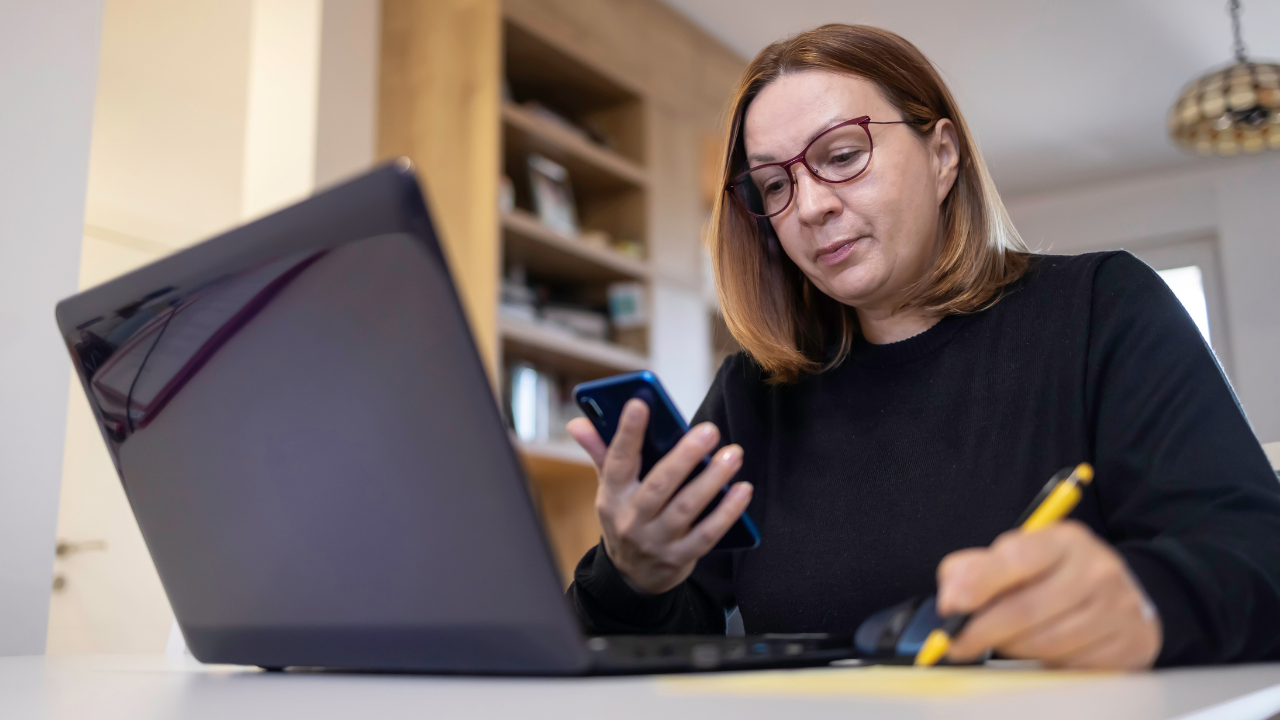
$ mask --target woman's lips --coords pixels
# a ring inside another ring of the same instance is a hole
[[[837,264],[844,260],[851,252],[859,239],[853,239],[837,246],[831,250],[826,250],[820,253],[817,258],[819,262],[829,266]]]

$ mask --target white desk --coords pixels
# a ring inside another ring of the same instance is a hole
[[[1180,717],[1189,713],[1197,720],[1260,720],[1280,711],[1280,664],[1179,670],[1092,679],[1019,692],[949,698],[783,697],[680,692],[667,679],[648,677],[560,679],[524,679],[353,674],[271,674],[248,668],[200,665],[192,660],[153,656],[0,657],[0,719],[94,720],[105,719],[223,720],[361,718],[579,718],[597,720],[755,719],[824,718],[1050,719],[1069,718],[1142,720]]]

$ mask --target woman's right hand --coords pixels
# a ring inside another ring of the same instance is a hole
[[[741,447],[732,444],[717,452],[705,470],[681,489],[681,485],[706,454],[717,448],[720,433],[713,423],[703,423],[691,429],[641,480],[639,476],[642,445],[650,411],[644,402],[634,398],[625,404],[614,440],[607,448],[588,419],[580,417],[568,422],[567,430],[591,457],[598,471],[599,485],[595,504],[603,532],[603,544],[610,560],[633,589],[657,595],[675,587],[691,574],[698,559],[709,552],[747,508],[753,488],[748,482],[736,482],[721,503],[701,522],[692,524],[740,468],[743,454]]]

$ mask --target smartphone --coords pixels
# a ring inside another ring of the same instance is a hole
[[[642,448],[640,478],[645,477],[653,466],[672,449],[689,428],[655,375],[647,370],[606,378],[577,385],[573,392],[575,401],[584,414],[593,424],[606,445],[611,443],[618,425],[624,404],[632,398],[639,398],[649,407],[650,415]],[[760,540],[759,531],[745,511],[717,544],[714,549],[748,549],[758,547]],[[722,501],[728,490],[727,484],[704,510],[695,522],[702,520]],[[686,484],[705,469],[710,459],[709,455],[704,457],[682,484]]]

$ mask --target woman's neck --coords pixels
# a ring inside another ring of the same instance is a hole
[[[928,330],[941,319],[940,315],[928,313],[920,310],[884,310],[856,308],[862,335],[871,344],[887,344],[907,339]]]

